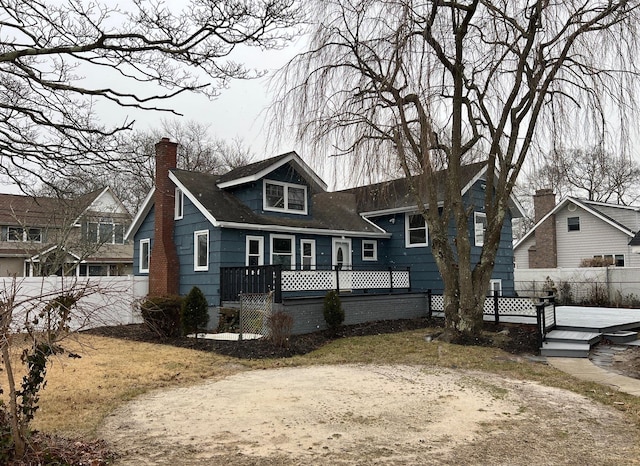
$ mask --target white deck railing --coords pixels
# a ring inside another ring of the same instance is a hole
[[[324,291],[333,289],[348,290],[377,289],[410,289],[410,274],[408,270],[308,270],[283,270],[281,280],[283,292],[304,291]]]

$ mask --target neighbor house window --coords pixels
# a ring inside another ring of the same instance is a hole
[[[246,241],[246,266],[259,266],[264,265],[264,238],[255,236],[247,236]]]
[[[500,279],[491,279],[489,285],[488,295],[491,296],[502,296],[502,280]]]
[[[295,269],[295,262],[294,237],[292,236],[278,235],[271,235],[271,264],[276,265],[281,264],[284,269]]]
[[[11,241],[20,242],[24,241],[33,242],[42,242],[42,230],[39,228],[37,228],[8,227],[7,234],[7,241]]]
[[[362,261],[377,261],[377,240],[362,240]]]
[[[140,240],[139,247],[140,256],[139,257],[139,273],[149,273],[150,253],[150,238]]]
[[[263,206],[264,210],[285,212],[303,214],[307,214],[307,190],[306,186],[264,180]]]
[[[578,217],[568,217],[567,219],[568,231],[580,231],[580,218]]]
[[[424,217],[420,214],[406,214],[405,219],[405,243],[406,247],[413,247],[428,246],[428,229]]]
[[[483,246],[487,227],[487,220],[486,213],[482,212],[474,212],[474,230],[475,246]]]
[[[22,241],[23,241],[24,229],[20,227],[8,227],[7,234],[7,241],[15,242]]]
[[[611,254],[606,254],[604,255],[594,255],[594,258],[601,259],[609,265],[614,265],[617,267],[625,267],[625,259],[624,255],[620,254],[615,255]]]
[[[111,219],[107,218],[103,218],[98,222],[88,222],[87,227],[87,241],[92,243],[107,244],[124,244],[124,225],[116,223]]]
[[[203,230],[194,232],[194,271],[207,271],[209,264],[209,230]]]
[[[300,241],[301,253],[301,265],[303,270],[314,270],[316,265],[316,244],[315,240],[305,239]]]
[[[184,197],[183,192],[178,188],[176,188],[175,191],[175,202],[174,219],[183,219]]]

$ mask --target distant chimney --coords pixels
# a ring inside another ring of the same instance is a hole
[[[552,215],[542,223],[538,225],[534,233],[535,241],[535,245],[529,248],[529,268],[557,268],[557,262],[556,225],[555,215]],[[550,212],[555,208],[555,195],[552,189],[539,189],[533,197],[534,203],[534,212],[536,224]]]
[[[156,174],[154,200],[154,227],[155,231],[153,246],[151,251],[149,273],[149,294],[153,296],[175,295],[179,294],[179,263],[173,236],[174,230],[175,186],[169,179],[169,170],[175,168],[177,163],[177,143],[173,143],[167,138],[163,138],[155,146],[156,154],[155,158],[156,166]]]

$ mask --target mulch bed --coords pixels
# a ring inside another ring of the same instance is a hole
[[[102,327],[89,330],[86,333],[114,338],[167,345],[204,351],[212,351],[222,355],[243,359],[285,358],[309,353],[336,339],[351,337],[395,333],[424,328],[437,328],[442,326],[442,320],[422,318],[400,320],[380,321],[344,326],[334,329],[329,329],[307,334],[290,336],[287,346],[281,347],[274,346],[269,340],[224,341],[175,337],[160,337],[143,324],[136,324],[112,327]],[[498,326],[491,324],[485,324],[485,331],[482,337],[471,340],[459,340],[453,342],[461,345],[497,346],[511,353],[535,353],[538,349],[535,328],[519,326]],[[494,338],[493,334],[507,331],[510,338]]]

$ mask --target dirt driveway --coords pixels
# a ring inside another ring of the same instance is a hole
[[[123,454],[117,465],[295,465],[506,464],[513,465],[552,464],[597,465],[639,464],[632,450],[638,439],[637,429],[627,426],[622,414],[571,392],[476,372],[409,366],[344,365],[290,368],[243,372],[219,381],[209,381],[200,385],[148,394],[129,403],[107,418],[99,434]]]

